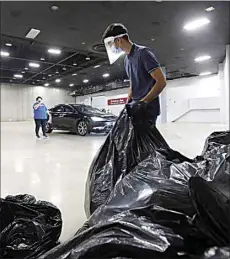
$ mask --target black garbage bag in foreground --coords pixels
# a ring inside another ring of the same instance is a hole
[[[35,197],[30,195],[18,195],[16,196],[8,196],[4,199],[0,199],[0,218],[1,222],[0,227],[0,258],[15,258],[19,259],[26,258],[30,259],[35,258],[51,249],[58,244],[58,240],[61,233],[62,225],[61,213],[57,207],[48,202],[40,201],[36,201]]]
[[[86,203],[90,202],[90,208],[94,205],[93,213],[84,227],[78,234],[64,244],[56,247],[38,259],[66,259],[89,258],[197,258],[206,258],[205,250],[216,246],[223,247],[229,246],[230,242],[227,238],[230,229],[228,225],[228,209],[230,197],[228,190],[230,178],[229,168],[230,144],[224,140],[216,142],[207,140],[209,147],[200,157],[193,160],[187,158],[175,151],[171,150],[161,136],[159,143],[153,132],[160,133],[154,128],[143,128],[137,124],[133,127],[124,110],[94,161],[89,172],[88,187],[91,192]],[[126,121],[129,132],[122,126]],[[140,143],[140,148],[135,144]],[[215,206],[219,211],[215,212]],[[142,148],[141,143],[145,144]],[[228,137],[230,133],[226,133]]]

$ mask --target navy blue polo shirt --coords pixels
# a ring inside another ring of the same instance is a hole
[[[140,100],[146,96],[150,90],[154,87],[155,81],[152,77],[150,73],[160,66],[153,52],[150,48],[133,44],[131,50],[130,54],[125,57],[124,63],[126,72],[131,82],[132,92],[132,97],[134,101]],[[160,108],[159,97],[157,97],[149,103],[149,112],[154,118],[160,114]]]

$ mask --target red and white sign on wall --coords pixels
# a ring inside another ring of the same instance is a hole
[[[124,98],[110,99],[108,99],[108,105],[119,105],[126,104],[127,100],[127,99],[125,96]]]

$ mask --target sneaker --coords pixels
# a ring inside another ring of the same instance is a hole
[[[40,136],[38,135],[35,136],[38,138],[40,138]]]
[[[47,139],[49,137],[47,135],[43,135],[43,138]]]

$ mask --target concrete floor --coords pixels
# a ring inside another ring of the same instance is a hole
[[[84,213],[84,190],[88,169],[95,154],[105,139],[104,135],[92,135],[83,137],[61,132],[55,132],[51,134],[48,140],[43,139],[37,140],[34,136],[34,127],[32,122],[13,122],[9,123],[1,123],[1,198],[9,194],[13,195],[26,193],[34,195],[38,199],[49,201],[55,204],[61,210],[63,217],[63,229],[61,237],[61,242],[72,236],[79,229],[86,219]],[[172,148],[177,150],[191,158],[201,153],[205,139],[211,132],[218,130],[226,130],[228,126],[217,124],[185,124],[176,123],[172,124],[158,125],[161,132]]]

